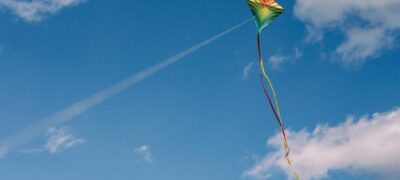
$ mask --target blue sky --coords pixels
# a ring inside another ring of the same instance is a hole
[[[108,179],[280,179],[291,178],[282,160],[278,126],[263,94],[259,79],[256,45],[256,26],[252,23],[248,23],[177,62],[63,124],[43,127],[38,136],[13,138],[20,132],[77,102],[125,79],[251,17],[246,1],[213,1],[207,2],[167,1],[126,1],[36,0],[30,1],[0,0],[0,124],[0,175],[1,179],[19,180]],[[383,177],[396,177],[400,166],[400,144],[396,142],[400,135],[400,100],[398,34],[400,25],[395,18],[400,13],[392,7],[400,7],[398,0],[386,0],[375,4],[372,0],[366,7],[361,0],[339,1],[332,5],[327,1],[298,0],[278,2],[287,10],[262,33],[263,52],[281,104],[284,125],[288,130],[294,165],[303,179],[373,179]],[[29,139],[11,149],[10,145],[21,139]]]

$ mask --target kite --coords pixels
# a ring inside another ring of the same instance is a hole
[[[275,0],[248,0],[248,4],[250,8],[255,19],[256,24],[258,28],[257,39],[258,50],[259,62],[261,70],[260,80],[265,94],[268,100],[269,104],[278,123],[280,127],[283,138],[283,142],[285,154],[285,158],[287,161],[291,170],[296,178],[296,179],[300,179],[296,172],[292,169],[292,162],[289,157],[289,147],[286,138],[284,127],[282,121],[279,105],[275,91],[271,81],[265,70],[261,52],[261,48],[260,37],[261,31],[270,23],[277,18],[280,14],[284,12],[284,8],[278,4]],[[272,92],[274,103],[270,96],[264,83],[265,79],[266,80]]]

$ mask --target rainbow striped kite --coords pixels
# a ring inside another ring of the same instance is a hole
[[[284,142],[283,142],[285,153],[285,157],[296,179],[300,179],[296,172],[293,170],[292,163],[289,157],[289,147],[286,138],[284,127],[282,121],[279,105],[275,91],[271,81],[265,70],[261,53],[260,36],[261,31],[271,22],[277,18],[280,14],[284,12],[284,8],[278,4],[275,0],[248,0],[248,4],[255,18],[256,24],[258,28],[257,38],[259,61],[260,67],[262,72],[260,76],[261,78],[261,83],[265,94],[268,100],[270,106],[281,129],[283,137]],[[264,84],[265,79],[267,82],[272,92],[274,103],[272,101],[267,89]]]

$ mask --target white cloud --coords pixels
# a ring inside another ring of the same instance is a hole
[[[245,80],[249,78],[249,74],[251,71],[253,67],[254,63],[252,62],[249,63],[244,67],[242,75],[242,80]]]
[[[346,40],[337,48],[336,53],[348,64],[364,62],[366,59],[377,56],[383,50],[390,46],[395,32],[400,31],[400,21],[397,20],[400,15],[400,1],[398,0],[338,0],[334,1],[328,0],[297,0],[295,7],[295,15],[301,20],[307,23],[307,28],[309,32],[308,39],[321,40],[325,31],[333,29],[340,29],[346,34]],[[368,35],[372,36],[365,39],[359,39]]]
[[[78,138],[72,133],[70,129],[66,128],[49,128],[46,134],[47,138],[48,138],[46,143],[43,147],[52,154],[60,152],[64,150],[72,147],[76,145],[84,143],[85,141],[84,139]]]
[[[12,11],[15,15],[24,20],[28,22],[36,22],[42,20],[45,16],[57,13],[59,11],[67,7],[70,7],[75,6],[85,1],[83,0],[0,0],[0,7],[4,7]]]
[[[138,155],[139,155],[147,162],[152,162],[154,160],[154,156],[152,154],[150,150],[150,147],[146,145],[141,145],[141,146],[134,149],[134,152]]]
[[[360,172],[375,173],[383,177],[399,177],[400,163],[400,109],[385,113],[376,113],[371,117],[363,117],[356,120],[351,116],[344,122],[335,126],[319,125],[311,132],[304,130],[297,132],[288,131],[287,136],[289,144],[291,148],[291,155],[295,168],[302,179],[319,179],[329,177],[329,172],[334,171],[341,171]],[[275,149],[268,154],[245,173],[246,176],[262,179],[271,175],[278,170],[287,174],[289,179],[293,178],[283,155],[281,135],[278,134],[268,140],[268,145]]]
[[[346,33],[347,39],[336,49],[336,53],[340,55],[343,61],[347,64],[359,64],[369,57],[379,54],[379,50],[383,49],[387,46],[390,45],[393,40],[393,37],[386,33],[384,29],[380,28],[372,28],[368,29],[358,28],[347,29]]]
[[[274,69],[279,69],[283,63],[284,63],[290,59],[291,58],[282,55],[276,54],[278,55],[274,55],[270,56],[269,60],[268,62],[270,66]]]

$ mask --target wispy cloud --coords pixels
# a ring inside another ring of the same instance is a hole
[[[154,156],[152,154],[150,150],[150,147],[146,145],[141,145],[141,146],[134,149],[134,152],[138,155],[142,157],[144,161],[148,162],[152,162],[154,160]]]
[[[101,103],[109,99],[123,91],[144,80],[154,74],[164,69],[195,52],[235,30],[251,21],[254,18],[250,18],[207,39],[158,63],[131,76],[105,89],[103,89],[94,94],[75,103],[35,123],[11,135],[0,140],[0,147],[7,147],[9,151],[17,149],[41,135],[50,127],[57,127],[63,125],[71,120]]]
[[[0,149],[0,159],[4,158],[8,153],[8,147],[6,146],[1,146]]]
[[[379,54],[379,51],[393,42],[394,38],[388,35],[383,28],[370,28],[366,29],[360,28],[353,28],[346,30],[346,40],[340,45],[336,48],[336,53],[340,55],[343,61],[347,64],[353,64],[357,65],[362,63],[366,58],[375,56],[375,55]]]
[[[43,19],[45,16],[54,14],[65,8],[75,6],[85,1],[86,0],[28,0],[30,1],[24,0],[0,0],[0,7],[4,7],[8,9],[14,13],[17,16],[25,21],[30,22],[37,22]]]
[[[269,66],[273,69],[281,69],[284,64],[288,63],[292,63],[294,62],[303,56],[303,52],[300,48],[296,47],[295,47],[291,53],[287,53],[286,55],[283,55],[280,53],[275,54],[269,57],[268,62]]]
[[[42,147],[38,148],[35,147],[31,148],[23,148],[19,150],[18,149],[18,153],[28,155],[39,154],[47,152],[51,154],[54,154],[59,153],[67,149],[77,145],[85,143],[85,140],[81,138],[77,138],[74,134],[71,128],[65,127],[61,127],[63,128],[49,128],[45,134],[46,141],[45,143]]]
[[[5,45],[1,45],[0,43],[0,55],[2,55],[7,46]]]
[[[81,144],[85,142],[85,140],[81,138],[77,138],[69,128],[51,128],[46,132],[47,141],[44,147],[48,152],[52,154],[60,152],[64,150],[72,147],[76,145]]]
[[[295,48],[294,49],[294,58],[297,59],[302,57],[303,55],[303,51],[302,51],[297,47]]]
[[[288,141],[291,147],[291,154],[295,168],[303,179],[321,179],[329,176],[329,172],[334,171],[347,171],[376,173],[384,177],[399,177],[400,163],[400,108],[390,112],[384,113],[376,113],[371,117],[363,117],[356,120],[351,116],[344,122],[335,126],[319,125],[311,132],[304,130],[296,132],[288,131],[287,135]],[[271,175],[278,170],[283,171],[290,179],[293,178],[282,153],[281,135],[278,134],[268,140],[268,145],[274,148],[275,150],[266,155],[262,160],[255,164],[252,168],[245,172],[246,176],[257,178],[264,178]]]
[[[249,74],[251,71],[253,67],[254,63],[252,62],[248,63],[244,68],[242,74],[242,80],[247,80],[249,78]]]
[[[18,151],[19,153],[29,155],[34,154],[38,154],[44,152],[44,149],[42,148],[26,148],[22,149]]]
[[[346,65],[360,64],[371,58],[378,56],[383,50],[387,50],[391,45],[395,36],[394,34],[400,30],[400,21],[398,21],[400,4],[399,0],[348,0],[325,1],[317,0],[297,0],[295,7],[295,15],[301,20],[307,23],[306,26],[309,32],[309,39],[322,40],[324,32],[334,29],[338,29],[342,31],[346,37],[345,41],[338,46],[335,52],[343,61]]]
[[[274,69],[280,69],[281,65],[290,58],[282,55],[276,54],[277,55],[273,55],[269,57],[269,61],[268,62],[271,68],[272,67]]]

